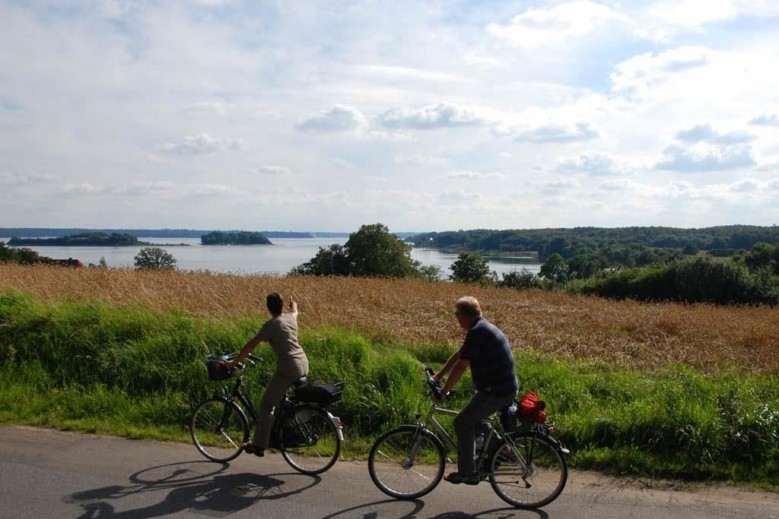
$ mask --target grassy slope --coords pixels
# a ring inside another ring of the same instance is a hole
[[[779,407],[779,388],[767,343],[776,344],[777,313],[769,309],[617,303],[552,294],[401,281],[221,276],[179,273],[153,274],[122,271],[0,267],[0,418],[4,421],[129,435],[186,440],[186,422],[192,404],[210,391],[201,359],[209,353],[236,349],[265,317],[258,304],[267,290],[295,292],[301,302],[302,339],[312,361],[312,373],[321,379],[347,381],[345,400],[335,409],[346,422],[350,439],[346,454],[362,456],[372,437],[387,427],[410,420],[427,401],[421,386],[421,365],[440,365],[459,342],[459,333],[450,321],[452,300],[463,293],[473,293],[485,303],[486,314],[505,328],[517,348],[520,377],[525,387],[535,389],[547,401],[563,441],[572,448],[574,465],[630,473],[757,482],[766,486],[779,485]],[[249,377],[256,396],[268,377],[273,362],[264,349],[268,364],[254,369]],[[711,328],[724,336],[713,342],[710,329],[704,342],[694,334]],[[665,359],[662,352],[676,349],[685,352],[681,357]]]

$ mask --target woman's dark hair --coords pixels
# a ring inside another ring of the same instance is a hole
[[[266,302],[267,307],[270,312],[275,315],[283,313],[283,299],[281,295],[275,292],[274,292],[267,295]]]

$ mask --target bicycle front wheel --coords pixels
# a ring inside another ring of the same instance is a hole
[[[333,466],[340,455],[341,441],[337,427],[330,415],[325,409],[308,405],[296,405],[290,409],[282,426],[279,449],[285,460],[296,470],[305,474],[318,474],[324,472]]]
[[[237,457],[241,452],[242,443],[249,439],[249,425],[244,413],[238,405],[223,398],[216,397],[203,402],[195,409],[190,422],[190,430],[192,439],[197,450],[208,459],[219,462],[227,462]]]
[[[491,486],[501,499],[518,508],[533,509],[547,505],[559,496],[567,481],[568,469],[564,456],[548,438],[532,434],[513,435],[497,448],[490,461],[491,472],[489,476]]]
[[[445,465],[445,455],[443,446],[438,438],[420,426],[408,425],[392,430],[386,433],[377,440],[369,453],[368,464],[370,476],[376,486],[387,495],[400,499],[413,499],[427,494],[437,486],[443,476]]]

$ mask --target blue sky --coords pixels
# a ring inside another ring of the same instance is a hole
[[[58,0],[0,1],[0,226],[227,229],[354,232],[363,224],[382,222],[393,231],[567,227],[770,225],[779,224],[779,3],[772,0],[542,1],[420,1]]]

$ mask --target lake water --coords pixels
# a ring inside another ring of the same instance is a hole
[[[336,243],[343,245],[348,238],[272,238],[273,245],[237,246],[202,245],[199,238],[149,238],[139,237],[139,240],[159,246],[174,256],[179,270],[205,271],[242,274],[286,274],[293,268],[308,261],[315,256],[319,248]],[[45,256],[56,259],[75,258],[86,264],[99,264],[102,257],[109,268],[133,268],[135,257],[144,246],[126,247],[89,247],[33,246],[25,247]],[[451,274],[450,267],[457,258],[457,254],[445,253],[434,249],[412,248],[411,257],[425,265],[438,266],[444,279]],[[500,275],[524,268],[537,274],[541,266],[532,259],[522,258],[487,258],[490,268]],[[0,238],[7,243],[9,238]]]

